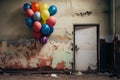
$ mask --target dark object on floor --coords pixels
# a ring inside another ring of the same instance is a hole
[[[3,74],[4,72],[2,68],[0,68],[0,74]]]

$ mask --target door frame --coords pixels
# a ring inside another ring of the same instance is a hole
[[[74,53],[73,58],[74,59],[73,62],[74,60],[73,65],[73,69],[74,73],[76,70],[75,65],[76,67],[75,61],[76,57],[75,59],[75,29],[76,27],[80,27],[83,28],[81,27],[85,28],[96,27],[97,31],[96,34],[97,32],[96,36],[97,40],[97,72],[99,72],[100,68],[100,43],[99,39],[100,41],[99,36],[99,28],[100,24],[73,24],[73,55]]]

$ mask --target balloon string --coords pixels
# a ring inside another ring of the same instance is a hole
[[[40,51],[41,51],[41,47],[44,46],[40,43],[39,39],[36,39],[36,48]]]

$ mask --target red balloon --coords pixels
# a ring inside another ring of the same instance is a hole
[[[51,27],[53,27],[56,23],[56,18],[52,16],[50,16],[47,21],[47,24]]]
[[[33,10],[32,9],[28,9],[26,10],[26,14],[28,17],[32,17],[34,14]]]
[[[42,26],[40,22],[39,21],[35,21],[33,25],[33,27],[34,31],[39,32],[40,32]]]
[[[40,11],[40,4],[37,2],[32,2],[31,6],[33,11],[35,12],[36,11]]]
[[[41,38],[42,34],[41,36],[40,32],[35,32],[34,30],[34,37],[37,39]]]

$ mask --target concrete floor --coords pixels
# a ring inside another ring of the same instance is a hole
[[[28,74],[20,75],[22,74],[17,75],[13,75],[5,74],[4,75],[0,75],[0,80],[120,80],[120,79],[114,78],[109,78],[108,75],[102,74],[97,75],[99,74],[83,74],[82,76],[70,75],[61,74],[57,74],[57,78],[49,76],[51,75],[49,74]]]

